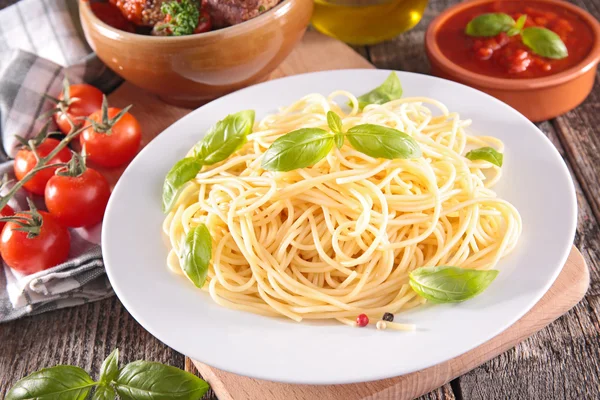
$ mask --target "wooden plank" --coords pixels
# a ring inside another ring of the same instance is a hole
[[[600,221],[600,186],[597,181],[600,174],[600,118],[600,86],[599,82],[600,72],[596,76],[596,82],[590,95],[582,105],[553,121],[557,136],[564,149],[566,156],[573,168],[573,173],[577,177],[588,200],[592,211],[596,219]],[[600,3],[596,0],[576,0],[571,2],[590,12],[595,18],[600,19]]]

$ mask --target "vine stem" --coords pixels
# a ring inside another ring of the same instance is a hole
[[[0,198],[0,211],[6,206],[8,202],[21,187],[26,183],[38,172],[46,168],[64,166],[64,164],[52,164],[48,165],[48,162],[64,148],[77,136],[90,126],[85,124],[80,129],[74,130],[61,140],[57,146],[45,157],[39,157],[36,166],[12,187],[8,193]]]

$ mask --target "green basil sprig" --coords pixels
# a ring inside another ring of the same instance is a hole
[[[315,164],[326,156],[332,149],[335,141],[333,135],[325,130],[318,128],[302,128],[282,136],[275,140],[264,154],[262,161],[262,168],[271,171],[289,171],[300,168],[304,168]]]
[[[92,398],[92,400],[114,400],[117,396],[116,392],[113,387],[109,386],[101,385],[99,385],[96,389]]]
[[[525,24],[527,19],[527,15],[521,15],[516,22],[514,26],[507,31],[507,35],[510,36],[514,36],[521,33]]]
[[[507,32],[515,25],[515,21],[510,15],[503,13],[485,13],[487,14],[482,14],[472,19],[466,26],[465,33],[470,36],[481,37],[493,37],[503,32]]]
[[[206,280],[209,264],[212,254],[212,238],[208,229],[204,224],[200,224],[189,231],[183,244],[180,255],[182,268],[186,275],[194,284],[197,288],[202,288]]]
[[[434,303],[448,303],[461,302],[476,296],[481,293],[489,286],[499,273],[497,270],[476,270],[447,266],[441,266],[439,267],[424,267],[416,269],[409,274],[409,282],[414,291],[419,295]]]
[[[290,132],[275,140],[263,156],[262,166],[265,170],[285,172],[314,165],[328,155],[334,145],[341,148],[346,137],[355,149],[374,158],[399,159],[417,158],[422,156],[419,145],[413,138],[398,130],[383,126],[372,124],[357,125],[351,128],[347,132],[343,132],[341,118],[333,112],[329,111],[327,116],[328,124],[332,132],[317,128],[305,128]]]
[[[178,161],[167,174],[163,187],[163,212],[168,212],[176,201],[183,186],[197,175],[200,171],[203,165],[202,161],[195,157],[189,157]]]
[[[335,143],[337,148],[340,150],[343,145],[344,141],[344,135],[342,123],[341,119],[334,111],[329,111],[327,114],[327,119],[328,125],[331,130],[335,135],[334,136]]]
[[[562,59],[568,57],[568,51],[565,44],[557,34],[549,29],[538,27],[530,27],[525,29],[521,32],[522,42],[536,54],[551,59]]]
[[[189,400],[198,400],[207,392],[209,386],[206,382],[194,375],[180,369],[154,362],[138,361],[128,364],[120,370],[118,366],[118,352],[116,348],[107,358],[103,364],[98,382],[95,382],[85,370],[74,366],[61,365],[40,370],[18,381],[7,393],[6,400],[83,400],[87,398],[92,388],[96,387],[92,400],[114,400],[118,392],[120,399],[143,400],[164,400],[168,399]]]
[[[37,399],[65,399],[82,400],[86,398],[91,390],[96,384],[85,370],[74,366],[60,365],[53,367],[40,370],[17,382],[6,395],[6,400]]]
[[[155,362],[139,361],[135,361],[122,368],[114,384],[115,389],[121,399],[142,400],[140,399],[157,400],[163,400],[171,399],[176,400],[199,399],[205,394],[209,387],[207,383],[194,375],[174,367]]]
[[[358,97],[359,107],[361,110],[366,106],[370,104],[384,104],[390,101],[401,98],[403,93],[403,89],[400,81],[396,73],[392,72],[382,84],[369,92]]]
[[[492,37],[504,32],[509,36],[514,36],[520,33],[523,44],[533,51],[535,54],[552,59],[562,59],[568,57],[568,51],[566,45],[556,33],[546,28],[538,27],[531,27],[523,29],[527,19],[527,15],[521,15],[517,21],[508,15],[503,13],[486,13],[478,16],[472,19],[467,25],[465,29],[465,33],[470,36],[481,37]]]
[[[422,156],[421,150],[418,144],[413,138],[398,130],[384,126],[372,124],[357,125],[349,129],[346,135],[351,145],[357,150],[365,154],[375,158],[396,159],[401,159],[418,158]]]
[[[503,164],[503,154],[499,152],[491,147],[483,147],[481,148],[475,149],[468,152],[465,157],[473,161],[478,160],[482,160],[487,161],[501,168]]]
[[[166,176],[163,188],[163,212],[168,212],[174,205],[184,185],[195,177],[204,165],[211,165],[223,161],[240,148],[247,142],[247,135],[251,133],[254,123],[256,113],[252,110],[245,110],[228,116],[211,127],[201,142],[195,146],[194,156],[185,158],[176,163]]]
[[[252,109],[228,115],[228,116],[214,125],[207,133],[204,138],[196,147],[198,157],[203,160],[204,165],[211,165],[223,161],[240,148],[247,142],[247,135],[251,133],[254,123],[255,113]]]

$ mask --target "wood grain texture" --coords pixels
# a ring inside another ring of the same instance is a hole
[[[542,128],[563,154],[578,182],[578,199],[580,209],[576,242],[590,267],[591,286],[584,300],[571,311],[548,327],[516,347],[447,385],[421,397],[421,399],[534,399],[547,400],[561,398],[600,399],[600,349],[600,233],[598,222],[600,215],[600,161],[598,149],[600,145],[600,88],[597,83],[590,98],[577,109],[555,120],[541,124]],[[114,298],[72,309],[61,310],[0,325],[0,398],[4,397],[7,389],[19,378],[40,368],[62,363],[76,364],[97,373],[103,358],[116,346],[120,346],[123,362],[144,359],[163,362],[192,371],[196,371],[191,362],[155,339],[136,323],[115,297]],[[423,49],[423,39],[426,26],[440,11],[459,0],[430,0],[424,19],[415,29],[391,41],[367,48],[358,48],[360,53],[378,67],[426,73],[430,70]],[[600,6],[599,0],[577,0],[572,2],[586,9],[598,18]],[[0,0],[0,9],[17,1],[13,0]],[[210,392],[204,400],[216,400],[215,396]],[[165,112],[160,106],[153,113]],[[171,110],[174,119],[178,111]]]

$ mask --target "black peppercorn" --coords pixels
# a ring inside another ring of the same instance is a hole
[[[389,322],[393,322],[394,318],[394,315],[388,312],[384,313],[382,320]]]

